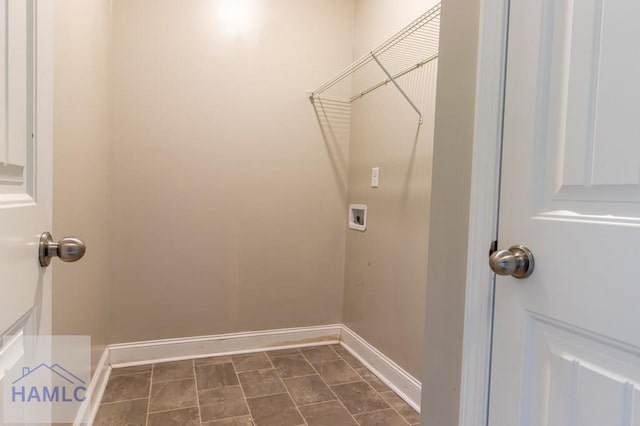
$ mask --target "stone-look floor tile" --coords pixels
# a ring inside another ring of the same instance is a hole
[[[420,419],[420,415],[408,404],[393,391],[381,393],[381,395],[385,401],[391,405],[408,423],[413,424],[419,423]]]
[[[173,410],[193,407],[197,407],[197,397],[194,379],[188,379],[186,380],[181,380],[166,382],[153,383],[151,389],[149,412],[156,412]]]
[[[112,369],[110,379],[94,424],[98,426],[112,425],[145,426],[149,404],[149,394],[153,392],[148,425],[197,425],[199,420],[205,425],[218,426],[284,426],[305,424],[300,412],[309,426],[328,426],[381,425],[385,426],[408,425],[419,426],[419,414],[415,411],[345,349],[340,345],[326,345],[315,347],[278,350],[245,355],[210,357],[184,361]],[[256,413],[252,419],[247,402]],[[203,411],[198,413],[198,397]],[[157,386],[172,384],[169,389]],[[194,364],[197,382],[193,380]],[[346,369],[344,362],[351,367]],[[335,395],[341,400],[336,402]]]
[[[202,421],[205,422],[224,419],[241,416],[249,414],[246,402],[240,386],[229,386],[220,388],[202,390],[198,392],[199,401]]]
[[[358,374],[377,391],[381,393],[391,391],[391,389],[383,382],[369,370],[365,368],[356,370]]]
[[[285,349],[272,351],[268,351],[267,354],[269,358],[281,357],[284,356],[298,355],[302,354],[298,348],[292,348],[290,349]]]
[[[295,356],[280,357],[272,358],[272,361],[279,375],[284,378],[292,377],[315,374],[316,372],[313,368],[302,355],[293,355]]]
[[[406,426],[409,424],[393,410],[389,408],[389,410],[378,411],[376,412],[363,414],[354,416],[358,422],[362,426]]]
[[[356,423],[346,409],[337,401],[328,402],[299,407],[301,413],[309,426],[356,426]]]
[[[198,358],[193,360],[195,366],[204,365],[221,364],[232,363],[231,357],[229,356],[213,356],[215,357]]]
[[[203,423],[201,424],[204,426],[253,426],[254,424],[252,421],[250,416],[243,416],[239,417],[221,420]]]
[[[353,369],[365,368],[365,366],[356,358],[350,352],[343,348],[334,350],[339,354],[338,355],[348,363]]]
[[[299,413],[289,395],[285,394],[280,394],[268,396],[253,398],[247,400],[254,422],[258,426],[296,426],[304,424],[304,420]]]
[[[237,378],[233,365],[234,364],[228,363],[222,364],[200,365],[195,367],[197,386],[198,390],[217,388],[228,386],[234,386],[239,384]]]
[[[247,398],[262,396],[287,392],[282,382],[275,369],[269,369],[267,370],[261,370],[239,373],[238,376],[245,394]]]
[[[193,363],[190,359],[185,361],[169,362],[165,363],[155,364],[153,368],[152,382],[159,382],[194,378]]]
[[[340,356],[328,346],[321,346],[315,347],[301,348],[301,352],[309,362],[313,363],[336,360],[340,359]]]
[[[331,387],[336,394],[340,399],[351,414],[359,414],[391,408],[379,395],[372,387],[365,382],[357,382],[348,384],[336,385]]]
[[[145,398],[149,398],[149,392],[151,380],[151,371],[145,373],[129,375],[123,375],[110,377],[103,396],[102,402],[106,403]]]
[[[335,361],[329,361],[316,364],[313,364],[314,367],[327,384],[331,385],[338,384],[361,381],[362,379],[359,374],[348,365],[345,361],[340,359]]]
[[[128,375],[144,373],[150,373],[152,370],[152,364],[137,366],[119,368],[115,368],[111,370],[110,377],[122,375]]]
[[[197,407],[190,408],[149,414],[148,422],[148,426],[200,426],[200,419],[198,409]]]
[[[261,353],[257,353],[242,355],[236,355],[232,356],[233,363],[237,372],[242,372],[259,370],[272,368],[272,365],[267,356],[264,352],[259,352]]]
[[[93,424],[95,426],[119,426],[123,425],[132,426],[146,426],[148,399],[141,399],[112,403],[101,404]]]
[[[334,400],[336,399],[332,392],[318,375],[314,375],[310,376],[304,376],[284,379],[285,384],[290,394],[294,401],[298,406],[323,402]]]

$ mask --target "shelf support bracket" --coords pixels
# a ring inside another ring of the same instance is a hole
[[[388,78],[394,85],[411,106],[419,115],[419,123],[423,125],[423,115],[421,111],[403,89],[398,84],[395,79],[378,59],[372,51],[371,56],[378,65],[387,76]]]

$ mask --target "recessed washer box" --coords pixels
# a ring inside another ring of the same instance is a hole
[[[366,230],[367,222],[367,206],[360,204],[352,204],[349,208],[349,228],[362,232]]]

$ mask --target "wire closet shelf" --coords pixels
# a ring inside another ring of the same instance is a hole
[[[350,103],[391,82],[398,90],[420,117],[420,124],[423,120],[422,114],[419,108],[397,82],[398,79],[436,59],[439,52],[439,39],[441,6],[439,2],[438,4],[426,12],[381,44],[315,89],[309,95],[311,102],[323,99],[319,96],[349,77],[371,64],[377,65],[383,73],[383,79],[378,78],[374,81],[367,77],[360,78],[356,85],[353,79],[349,100]]]

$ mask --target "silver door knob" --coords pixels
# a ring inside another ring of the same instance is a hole
[[[532,274],[535,265],[533,255],[527,247],[520,245],[514,245],[508,250],[500,250],[491,254],[489,263],[491,268],[496,274],[506,276],[510,275],[520,279],[526,278]]]
[[[74,262],[79,260],[86,254],[86,246],[84,242],[77,238],[69,237],[61,239],[58,243],[53,242],[53,238],[49,232],[46,232],[41,235],[39,247],[39,259],[41,267],[48,267],[53,257],[57,257],[64,262]]]

